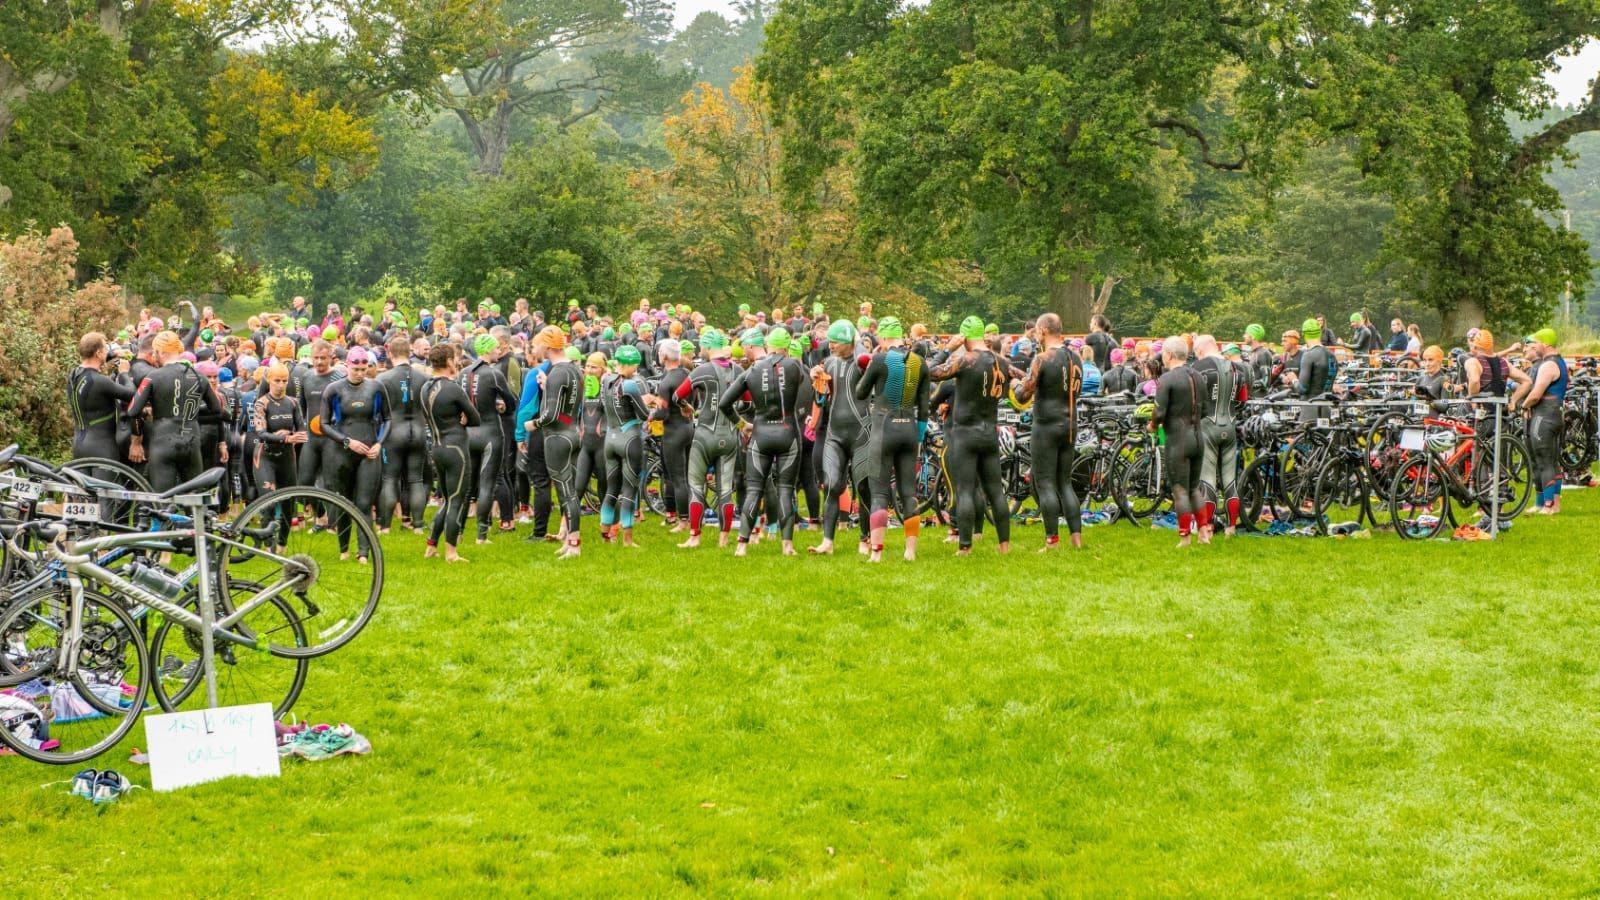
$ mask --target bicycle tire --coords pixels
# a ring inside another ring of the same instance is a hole
[[[304,687],[309,667],[309,659],[270,653],[279,663],[292,666],[287,691],[266,690],[270,685],[243,670],[261,653],[248,648],[234,647],[219,639],[214,643],[218,658],[218,697],[223,706],[246,705],[271,701],[275,718],[281,718],[290,711]],[[200,635],[171,618],[165,618],[149,643],[149,658],[152,663],[152,693],[158,705],[166,712],[177,712],[197,690],[204,697],[204,673],[200,667],[179,662],[177,690],[169,692],[165,686],[167,680],[162,674],[167,667],[169,640],[179,640],[184,648],[193,653],[192,661],[199,661]],[[276,597],[257,608],[243,621],[232,629],[249,637],[262,636],[265,618],[272,618],[274,633],[286,628],[302,648],[307,642],[304,626],[286,601]],[[233,587],[253,594],[265,587],[252,582],[235,581]],[[232,605],[224,598],[219,598],[219,616],[232,611]],[[176,604],[192,610],[196,602],[191,595]],[[230,681],[241,684],[237,689],[229,685]],[[184,668],[190,669],[186,676],[181,676]],[[281,616],[283,625],[275,624]],[[253,684],[242,684],[248,678]]]
[[[1411,456],[1397,467],[1390,490],[1389,513],[1391,527],[1403,540],[1431,540],[1452,523],[1450,478],[1437,458],[1430,453]],[[1424,504],[1424,513],[1416,516],[1419,504]],[[1424,516],[1433,516],[1432,524],[1424,520]]]
[[[353,640],[371,620],[382,593],[384,568],[382,548],[372,522],[343,497],[321,489],[290,486],[263,495],[245,506],[228,529],[252,550],[229,547],[217,553],[215,563],[223,596],[233,603],[236,594],[230,585],[234,579],[273,585],[281,578],[309,578],[310,584],[284,594],[299,601],[290,605],[307,628],[307,648],[270,643],[271,652],[280,656],[314,658],[333,652]],[[333,514],[349,517],[353,529],[348,544],[358,547],[364,535],[373,553],[368,564],[341,558],[329,542],[334,540],[332,529],[286,529],[277,512],[285,504],[303,504],[315,502]],[[289,563],[281,563],[258,552],[272,538],[284,540],[282,555]]]
[[[82,603],[86,620],[91,620],[91,629],[97,624],[104,625],[101,614],[113,620],[117,638],[127,642],[138,665],[133,684],[128,684],[126,666],[116,672],[119,684],[133,688],[125,706],[109,707],[83,678],[82,669],[75,671],[70,683],[76,694],[102,715],[81,717],[71,721],[61,719],[53,713],[49,726],[50,738],[60,740],[70,725],[75,737],[79,734],[77,726],[82,725],[87,738],[85,747],[70,750],[65,740],[60,747],[49,750],[38,749],[19,739],[6,728],[0,728],[0,743],[24,758],[49,765],[73,765],[98,757],[118,744],[132,728],[142,712],[150,689],[149,658],[140,628],[129,612],[118,603],[87,592]],[[34,607],[59,593],[38,595],[13,605],[0,619],[0,636],[20,633],[18,621]],[[39,665],[31,672],[33,678],[48,679],[54,672],[60,654],[58,642],[56,659],[37,658]],[[109,728],[99,733],[90,730],[92,723],[114,718]],[[32,622],[43,624],[49,620],[39,613],[32,613]],[[53,630],[59,639],[63,627],[58,622]],[[44,628],[47,636],[53,629]]]
[[[1354,508],[1357,526],[1371,519],[1370,492],[1365,467],[1358,458],[1342,454],[1329,459],[1315,479],[1312,497],[1313,527],[1320,536],[1327,536],[1332,524],[1329,511],[1335,504],[1344,509]]]

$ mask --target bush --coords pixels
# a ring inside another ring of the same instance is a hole
[[[1202,329],[1202,322],[1198,315],[1190,311],[1176,308],[1166,308],[1158,311],[1151,320],[1150,331],[1152,336],[1164,338],[1171,335],[1198,332]]]
[[[76,364],[76,343],[85,332],[98,330],[111,335],[127,317],[121,290],[108,279],[98,279],[78,288],[73,285],[79,245],[70,229],[62,226],[44,236],[32,231],[8,243],[0,241],[0,333],[6,338],[0,344],[0,444],[19,443],[25,452],[61,456],[71,443],[72,425],[64,398],[67,376]]]

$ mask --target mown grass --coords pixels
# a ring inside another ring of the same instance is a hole
[[[1020,531],[1021,552],[998,559],[990,535],[967,561],[930,541],[921,563],[869,569],[853,555],[785,561],[765,542],[742,564],[715,550],[677,551],[654,520],[641,529],[643,551],[587,543],[579,563],[556,565],[548,548],[502,538],[458,568],[423,562],[416,537],[389,540],[390,587],[376,621],[352,647],[313,666],[301,715],[355,724],[377,747],[373,757],[288,765],[281,780],[235,780],[160,796],[144,790],[101,810],[43,783],[70,773],[0,759],[0,841],[7,850],[7,882],[34,895],[513,893],[807,892],[1244,894],[1383,893],[1566,895],[1600,889],[1600,772],[1596,766],[1595,533],[1600,497],[1573,492],[1558,520],[1525,519],[1495,544],[1248,538],[1179,553],[1170,532],[1091,528],[1084,553],[1037,557],[1038,529]]]

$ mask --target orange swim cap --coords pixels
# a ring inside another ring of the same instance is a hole
[[[182,353],[184,349],[181,339],[172,331],[161,331],[154,337],[152,347],[159,354],[175,354]]]
[[[1474,338],[1473,345],[1475,349],[1486,352],[1492,351],[1494,347],[1494,335],[1487,329],[1480,329]]]

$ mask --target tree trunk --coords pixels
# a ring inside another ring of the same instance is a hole
[[[1441,343],[1463,337],[1469,328],[1484,325],[1484,310],[1475,300],[1465,297],[1458,300],[1454,306],[1441,310],[1441,334],[1439,335]]]
[[[1052,268],[1049,273],[1049,296],[1048,309],[1061,317],[1064,333],[1082,333],[1087,331],[1090,317],[1093,313],[1096,296],[1095,286],[1090,283],[1085,272],[1079,269],[1062,276]]]

